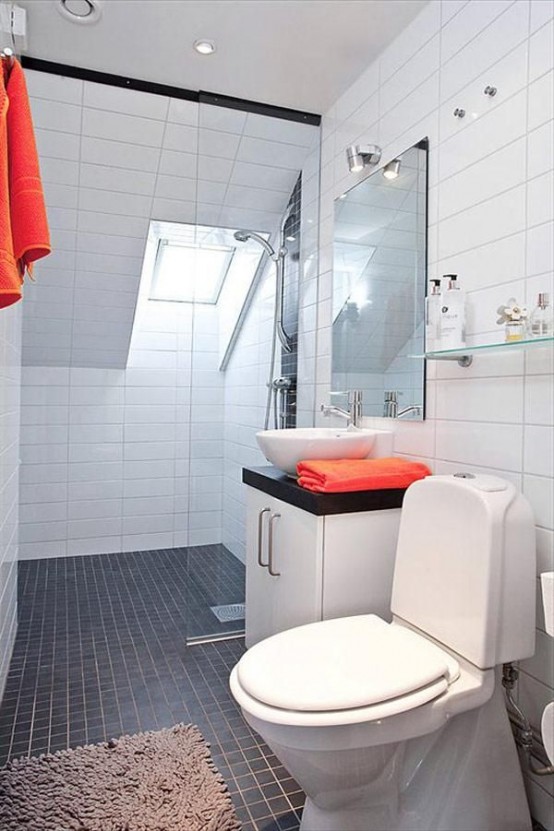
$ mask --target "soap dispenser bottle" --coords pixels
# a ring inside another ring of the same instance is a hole
[[[462,348],[466,345],[465,334],[465,294],[458,285],[456,274],[443,275],[443,279],[447,282],[447,289],[441,294],[440,317],[440,348],[444,350]]]
[[[552,336],[554,332],[554,325],[551,306],[550,308],[549,293],[539,293],[536,307],[533,311],[530,320],[530,335],[533,337],[545,337]]]
[[[426,298],[426,308],[425,349],[426,352],[431,352],[440,348],[440,333],[439,329],[441,308],[441,283],[440,279],[433,279],[431,282],[431,291]]]

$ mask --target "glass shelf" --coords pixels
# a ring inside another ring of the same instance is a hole
[[[538,347],[545,347],[549,346],[554,347],[554,336],[524,339],[517,341],[508,341],[486,344],[472,345],[457,349],[441,350],[426,352],[424,357],[429,360],[456,360],[463,366],[468,366],[471,364],[473,355],[480,353],[484,354],[501,352],[526,350]]]

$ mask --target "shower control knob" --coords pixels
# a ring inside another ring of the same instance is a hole
[[[497,93],[497,88],[493,86],[489,85],[487,85],[484,89],[484,94],[490,97],[494,97]]]
[[[457,107],[452,114],[456,117],[460,118],[464,118],[466,114],[466,113],[465,109]]]

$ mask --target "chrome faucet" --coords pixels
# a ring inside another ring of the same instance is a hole
[[[389,418],[401,418],[411,412],[421,416],[422,409],[421,405],[411,405],[400,410],[398,408],[398,392],[394,390],[389,390],[384,392],[384,407],[383,416]]]
[[[383,417],[388,418],[396,418],[398,413],[397,391],[393,390],[388,390],[384,392],[384,402]]]
[[[411,405],[401,410],[397,411],[396,418],[402,418],[403,416],[413,412],[417,415],[421,415],[422,411],[422,407],[419,405]]]
[[[362,390],[352,390],[345,392],[331,392],[330,395],[348,395],[348,409],[344,409],[333,405],[329,405],[321,404],[320,410],[325,417],[332,415],[337,415],[347,420],[347,426],[360,427],[363,414],[363,395]]]

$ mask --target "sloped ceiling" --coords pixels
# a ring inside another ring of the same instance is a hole
[[[28,365],[124,367],[126,363],[150,219],[192,223],[274,232],[297,178],[319,136],[319,128],[279,119],[32,71],[27,72],[54,252],[36,265],[36,283],[25,284],[23,362]]]

